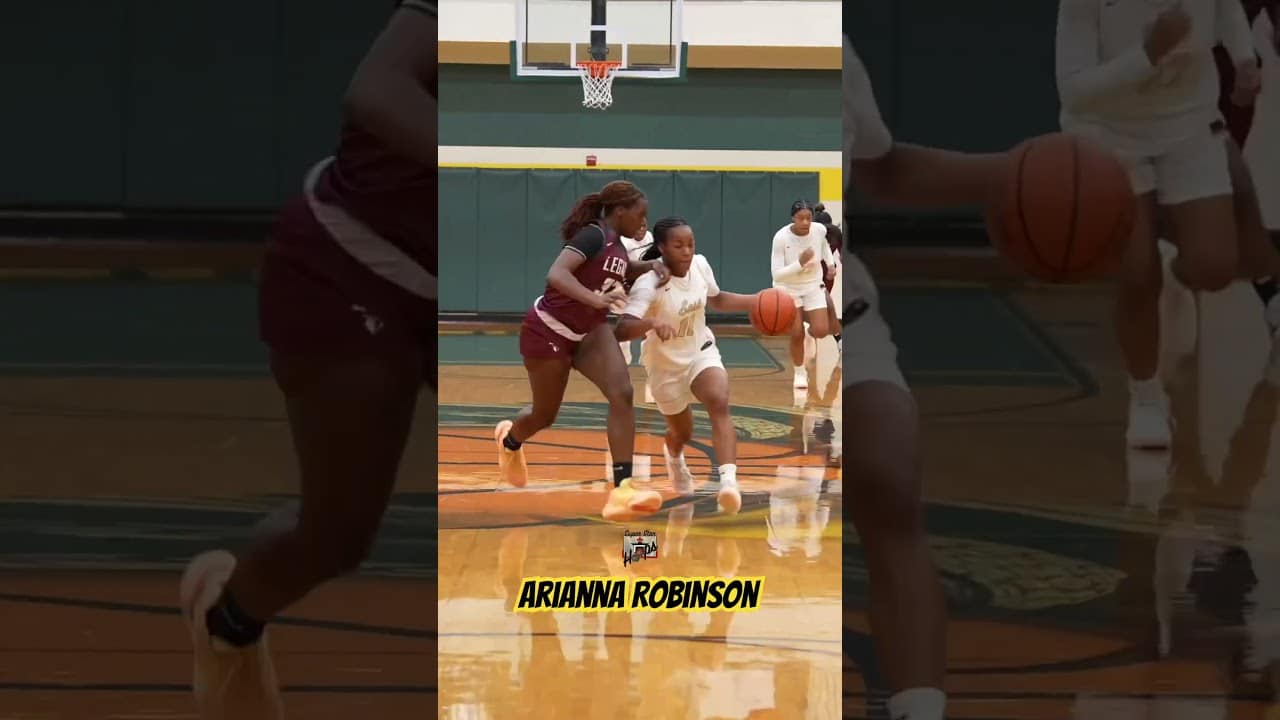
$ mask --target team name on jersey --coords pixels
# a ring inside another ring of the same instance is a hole
[[[625,277],[628,265],[628,261],[626,259],[611,255],[604,258],[603,271],[609,274]]]
[[[691,302],[690,300],[686,299],[682,302],[676,314],[682,316],[702,309],[705,305],[705,300],[701,298]]]

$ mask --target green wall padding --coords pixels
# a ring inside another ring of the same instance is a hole
[[[544,288],[546,272],[560,250],[559,225],[577,198],[615,179],[627,179],[639,185],[649,198],[649,223],[676,213],[692,223],[699,252],[707,257],[726,291],[751,292],[770,286],[769,256],[773,234],[788,221],[789,207],[796,198],[815,199],[819,182],[817,173],[695,172],[481,169],[442,168],[440,198],[441,309],[446,312],[512,313],[525,311]]]

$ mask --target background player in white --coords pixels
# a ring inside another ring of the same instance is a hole
[[[942,720],[946,699],[942,689],[946,662],[946,609],[941,584],[931,557],[923,523],[918,413],[915,402],[898,367],[889,328],[879,313],[877,291],[864,265],[850,253],[854,225],[847,220],[843,268],[844,336],[851,341],[844,353],[844,471],[852,486],[852,517],[866,557],[870,581],[870,622],[882,668],[893,693],[887,704],[892,720]],[[961,208],[987,205],[998,192],[1007,162],[1007,154],[963,154],[895,142],[881,117],[867,72],[846,36],[844,44],[843,81],[844,163],[860,194],[880,204],[920,208]],[[847,185],[844,208],[853,206]]]
[[[653,227],[654,244],[642,259],[661,259],[672,275],[666,285],[658,289],[656,276],[648,273],[635,281],[615,333],[619,341],[646,337],[641,357],[656,404],[667,421],[664,449],[669,474],[676,488],[685,492],[692,488],[692,476],[682,450],[693,434],[693,415],[689,405],[696,399],[704,405],[712,425],[712,443],[719,466],[720,487],[717,501],[722,512],[733,513],[740,509],[741,499],[736,476],[736,433],[729,411],[729,381],[711,330],[706,326],[706,308],[724,312],[749,312],[754,296],[721,291],[706,257],[696,254],[694,232],[684,218],[670,217],[659,220]]]
[[[792,222],[778,230],[773,239],[771,257],[771,269],[774,287],[781,289],[793,298],[799,311],[791,333],[790,352],[794,367],[794,388],[808,388],[808,379],[805,367],[805,324],[808,323],[808,332],[816,341],[838,331],[835,310],[825,288],[824,268],[834,268],[834,262],[826,236],[826,227],[813,221],[813,208],[807,201],[799,200],[792,205],[790,214]]]
[[[1178,250],[1171,274],[1192,291],[1217,291],[1236,279],[1275,275],[1280,254],[1261,258],[1264,267],[1242,268],[1225,124],[1219,108],[1219,80],[1212,48],[1221,40],[1237,67],[1235,99],[1251,102],[1261,83],[1250,27],[1239,0],[1203,0],[1119,3],[1102,0],[1059,0],[1056,61],[1062,129],[1093,140],[1117,155],[1128,167],[1133,188],[1139,198],[1137,222],[1123,256],[1114,322],[1131,380],[1127,442],[1134,447],[1169,447],[1171,430],[1167,396],[1158,374],[1162,271],[1156,237],[1157,224],[1163,224]]]
[[[635,238],[622,237],[621,240],[630,260],[638,262],[653,243],[653,236],[645,223],[636,234]],[[619,342],[626,362],[629,366],[632,361],[632,341]],[[614,313],[621,312],[621,308],[625,306],[625,300],[620,302],[618,306],[614,308]],[[646,395],[646,402],[652,402],[652,398]]]

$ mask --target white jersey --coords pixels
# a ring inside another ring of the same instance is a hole
[[[652,332],[645,334],[641,362],[649,369],[680,369],[690,366],[704,346],[714,342],[714,336],[706,324],[706,307],[708,298],[718,295],[720,291],[709,263],[703,255],[695,255],[688,273],[683,277],[672,276],[662,288],[657,287],[657,277],[652,271],[638,278],[633,286],[623,314],[641,318],[651,318],[669,325],[677,331],[675,337],[662,341]]]
[[[853,160],[877,159],[885,155],[892,149],[893,140],[891,134],[883,120],[876,101],[870,79],[865,68],[846,35],[843,42],[842,98],[843,102],[843,141],[844,167],[848,168]],[[845,172],[844,177],[846,196],[851,173]]]
[[[621,240],[630,260],[635,261],[641,261],[643,253],[650,248],[654,243],[654,239],[650,231],[647,230],[643,238],[637,239],[622,237]]]
[[[778,230],[773,239],[771,258],[771,268],[774,287],[797,293],[807,291],[822,285],[823,274],[820,262],[825,261],[829,266],[833,266],[833,258],[826,236],[826,227],[820,223],[811,223],[808,235],[798,236],[793,233],[789,224]],[[814,254],[808,265],[800,265],[800,255],[807,249],[812,249]]]
[[[1213,47],[1221,42],[1237,64],[1256,60],[1252,34],[1241,0],[1180,0],[1192,19],[1191,35],[1154,67],[1143,46],[1146,30],[1173,1],[1123,0],[1060,0],[1056,44],[1056,76],[1061,105],[1061,128],[1089,136],[1114,151],[1138,155],[1162,155],[1167,149],[1206,131],[1210,124],[1221,119],[1218,107],[1220,88]]]

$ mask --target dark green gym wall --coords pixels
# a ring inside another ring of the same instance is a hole
[[[270,210],[299,187],[306,167],[334,149],[341,97],[355,67],[386,18],[391,2],[313,2],[309,0],[229,0],[169,3],[146,0],[60,0],[56,2],[10,2],[0,10],[0,86],[6,89],[0,121],[0,207],[60,210]]]
[[[841,146],[839,73],[829,71],[689,70],[687,81],[639,81],[620,78],[614,82],[614,104],[606,111],[583,110],[581,83],[575,79],[513,80],[506,66],[443,66],[440,84],[440,141],[442,145],[757,150],[837,151]]]
[[[681,215],[694,227],[698,252],[707,256],[723,289],[750,293],[770,285],[770,252],[773,233],[787,222],[787,210],[795,198],[816,198],[819,183],[817,173],[623,172],[575,170],[504,170],[443,168],[440,180],[441,235],[440,262],[443,271],[440,282],[442,312],[522,313],[544,288],[546,272],[560,250],[559,225],[576,198],[616,179],[628,179],[642,188],[649,198],[650,223],[666,215]]]
[[[0,11],[0,81],[7,92],[0,122],[0,208],[270,210],[296,189],[308,164],[333,150],[341,94],[357,62],[386,17],[388,2],[317,3],[306,0],[223,0],[217,3],[165,3],[143,0],[67,0],[5,4]],[[845,19],[877,82],[877,91],[896,134],[906,139],[975,149],[1001,147],[1055,127],[1057,107],[1052,70],[1055,1],[898,0],[846,3]],[[840,132],[824,118],[838,114],[838,91],[824,89],[834,73],[693,71],[687,85],[663,87],[658,98],[658,85],[619,82],[616,107],[605,115],[578,111],[581,89],[574,82],[512,84],[505,67],[442,67],[441,142],[448,144],[509,142],[524,145],[648,145],[655,139],[639,126],[659,127],[666,146],[831,149]],[[521,118],[529,133],[512,138],[500,116],[477,120],[487,107]],[[603,123],[606,116],[626,131],[615,135]],[[462,84],[477,81],[474,95]]]

